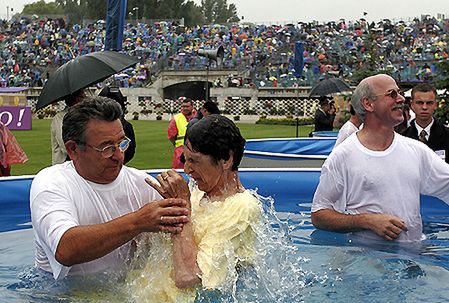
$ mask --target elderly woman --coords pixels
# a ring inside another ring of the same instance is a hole
[[[201,286],[206,289],[216,289],[220,290],[231,289],[237,277],[236,266],[240,263],[251,263],[254,256],[255,234],[254,230],[259,221],[261,210],[258,200],[249,191],[244,189],[238,177],[237,169],[242,157],[245,141],[234,123],[226,117],[218,115],[211,115],[204,118],[189,128],[186,134],[184,150],[185,171],[196,183],[190,192],[187,182],[176,171],[167,171],[156,177],[160,184],[148,181],[163,197],[184,198],[190,206],[190,222],[185,225],[181,233],[172,236],[160,235],[156,238],[150,234],[145,240],[151,247],[140,244],[136,255],[147,254],[143,265],[143,271],[135,270],[128,280],[137,301],[164,302],[192,302],[195,298],[195,286]],[[172,217],[160,217],[163,223],[171,223]]]

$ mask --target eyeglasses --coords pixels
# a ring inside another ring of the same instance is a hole
[[[404,96],[404,92],[403,92],[400,90],[392,89],[383,94],[374,95],[371,97],[386,96],[391,97],[391,98],[396,100],[399,95]]]
[[[125,152],[128,148],[131,141],[129,138],[125,137],[120,143],[112,145],[105,146],[104,148],[100,149],[93,146],[87,143],[82,143],[85,145],[92,148],[93,149],[98,152],[100,152],[103,158],[109,158],[116,152],[117,148],[122,152]]]

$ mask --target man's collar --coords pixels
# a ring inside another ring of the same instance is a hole
[[[417,130],[417,133],[420,134],[422,130],[425,130],[428,135],[430,135],[430,130],[432,126],[434,123],[434,119],[432,116],[432,121],[424,128],[423,128],[416,122],[416,118],[414,122],[415,124],[415,126]]]

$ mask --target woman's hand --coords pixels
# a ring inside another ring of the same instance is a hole
[[[155,182],[148,178],[145,181],[152,187],[160,193],[162,197],[166,198],[180,198],[186,200],[190,205],[190,193],[187,182],[179,173],[173,170],[169,170],[160,174],[156,178],[159,183]]]

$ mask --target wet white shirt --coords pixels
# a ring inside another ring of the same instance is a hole
[[[145,173],[133,168],[123,167],[119,175],[115,181],[109,184],[98,184],[83,179],[75,170],[71,160],[62,164],[55,165],[44,169],[35,176],[31,188],[30,197],[31,215],[35,239],[36,253],[35,263],[39,268],[53,273],[55,279],[60,279],[68,275],[78,275],[99,272],[112,267],[116,267],[124,264],[124,259],[128,258],[128,243],[99,259],[89,262],[68,267],[61,264],[55,259],[56,249],[63,234],[70,228],[77,226],[104,223],[138,209],[148,202],[161,199],[160,195],[145,182],[145,178],[150,176]]]
[[[332,209],[341,213],[350,214],[373,213],[384,213],[399,216],[405,223],[409,231],[403,231],[398,239],[400,241],[414,241],[422,239],[422,222],[420,212],[420,193],[435,196],[447,202],[449,201],[449,165],[444,162],[431,150],[421,142],[396,134],[390,147],[384,151],[373,151],[366,148],[362,145],[354,133],[336,148],[332,152],[323,165],[319,184],[314,196],[312,206],[312,212],[324,209]],[[380,239],[373,231],[362,231],[355,233],[361,236]]]
[[[349,120],[340,128],[338,134],[334,148],[341,143],[353,133],[359,130],[359,128]]]

